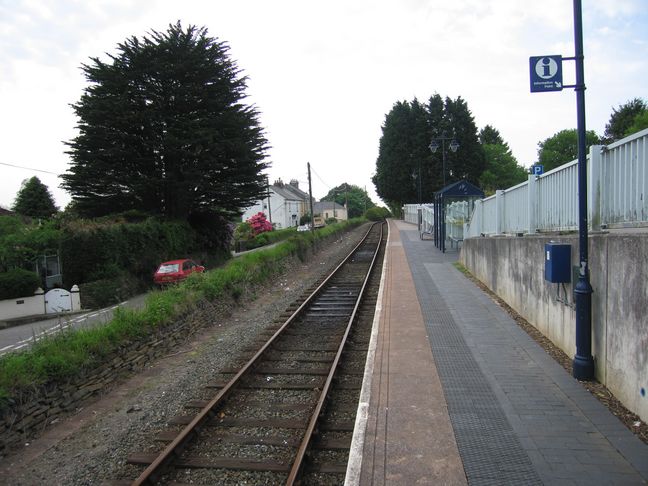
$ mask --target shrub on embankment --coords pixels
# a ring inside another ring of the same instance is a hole
[[[239,225],[234,233],[234,244],[235,250],[240,252],[265,246],[285,240],[297,234],[297,228],[295,227],[275,230],[263,232],[254,236],[250,234],[245,235],[244,231],[239,231],[239,228],[245,228],[246,222]]]
[[[150,293],[143,310],[116,309],[113,320],[106,324],[95,328],[63,331],[54,336],[41,339],[27,351],[0,356],[0,411],[17,404],[25,390],[33,390],[48,384],[73,380],[103,363],[114,360],[120,349],[126,347],[135,340],[143,339],[191,311],[205,301],[213,301],[230,297],[236,300],[248,289],[264,282],[281,272],[293,256],[305,261],[311,250],[329,238],[359,225],[366,220],[360,218],[326,227],[313,233],[309,232],[297,234],[274,247],[244,255],[228,262],[224,267],[200,274],[194,274],[180,285]]]

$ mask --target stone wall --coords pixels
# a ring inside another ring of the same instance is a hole
[[[22,391],[11,399],[9,407],[0,411],[0,454],[4,454],[14,446],[40,434],[55,418],[74,411],[85,401],[107,390],[116,382],[124,377],[144,368],[148,363],[159,357],[168,353],[179,344],[184,342],[199,329],[213,322],[213,311],[206,305],[200,305],[191,313],[177,319],[172,323],[158,329],[152,334],[126,344],[115,351],[114,355],[101,364],[76,379],[65,382],[49,383],[37,388]]]
[[[644,420],[648,420],[648,289],[648,232],[629,233],[615,232],[604,234],[589,235],[589,260],[593,292],[592,299],[592,351],[595,361],[597,379],[608,387],[621,402]],[[570,356],[575,355],[575,315],[573,291],[573,282],[562,287],[544,280],[545,244],[551,241],[571,244],[571,266],[578,266],[579,256],[577,234],[568,235],[470,238],[464,241],[460,261],[479,279],[547,337]]]

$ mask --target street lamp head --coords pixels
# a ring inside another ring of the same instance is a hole
[[[434,153],[438,150],[439,146],[439,145],[438,141],[434,140],[432,140],[429,145],[428,147],[432,153]]]
[[[457,151],[459,147],[459,143],[455,140],[453,139],[450,144],[450,148],[452,152],[456,152]]]

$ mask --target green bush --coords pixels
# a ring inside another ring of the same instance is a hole
[[[365,218],[371,221],[379,221],[391,216],[390,212],[387,208],[381,207],[373,207],[368,209],[365,213]]]
[[[249,240],[252,238],[252,228],[249,222],[245,221],[238,224],[235,229],[234,233],[234,237],[236,241]]]
[[[40,280],[38,275],[34,272],[21,269],[13,269],[4,273],[0,273],[0,300],[10,299],[33,296],[34,292],[40,285]]]
[[[297,231],[295,227],[291,227],[285,229],[268,231],[257,235],[246,240],[246,239],[237,240],[238,244],[236,247],[237,251],[241,251],[250,250],[285,240],[297,234]],[[246,222],[241,224],[247,224]]]

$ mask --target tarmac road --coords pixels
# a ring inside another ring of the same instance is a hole
[[[9,352],[21,350],[29,346],[37,339],[71,327],[76,328],[90,327],[108,323],[112,318],[114,310],[118,307],[141,308],[146,300],[147,294],[141,294],[121,303],[102,309],[79,314],[59,316],[52,318],[11,327],[4,329],[0,329],[0,356]]]

